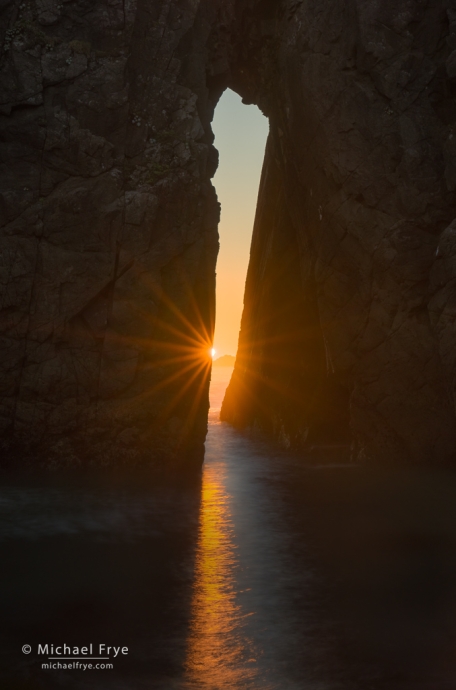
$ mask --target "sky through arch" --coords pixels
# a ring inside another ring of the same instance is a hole
[[[268,120],[255,105],[243,105],[240,96],[228,89],[222,96],[216,109],[212,126],[215,136],[215,145],[219,152],[219,167],[213,180],[221,206],[221,221],[219,226],[220,250],[217,265],[216,308],[216,324],[214,341],[215,357],[236,353],[243,303],[244,288],[260,177],[268,129]]]

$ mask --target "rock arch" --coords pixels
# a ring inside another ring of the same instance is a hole
[[[96,464],[201,462],[206,425],[208,368],[191,366],[198,348],[203,352],[213,327],[218,205],[210,180],[218,164],[210,124],[218,98],[228,85],[268,115],[271,129],[257,216],[238,363],[223,414],[233,423],[261,425],[287,444],[304,445],[326,427],[350,428],[354,457],[385,462],[449,462],[455,457],[454,353],[455,147],[456,14],[449,0],[392,2],[283,0],[187,0],[36,3],[4,3],[1,16],[3,35],[1,118],[2,175],[0,421],[4,457],[41,458],[44,463]],[[251,305],[261,303],[262,314],[276,315],[278,327],[298,334],[265,353],[265,334],[251,338],[258,324]],[[262,385],[281,393],[267,396],[267,412],[258,405],[258,373]],[[277,315],[278,293],[287,309]]]

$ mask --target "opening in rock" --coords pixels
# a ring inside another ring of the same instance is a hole
[[[221,219],[219,227],[220,247],[217,264],[216,297],[216,321],[213,360],[219,363],[214,366],[212,375],[211,402],[212,411],[219,409],[231,374],[237,348],[249,254],[260,178],[268,130],[268,121],[257,107],[244,105],[238,95],[230,90],[226,90],[219,101],[212,124],[215,137],[215,145],[219,152],[219,165],[214,181],[221,208]]]

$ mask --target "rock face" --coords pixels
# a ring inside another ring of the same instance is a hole
[[[20,457],[47,464],[83,464],[201,462],[207,423],[209,358],[214,308],[214,268],[218,249],[217,230],[219,207],[210,179],[216,166],[209,124],[212,112],[204,58],[193,46],[192,31],[199,32],[194,44],[204,46],[210,30],[210,22],[195,24],[196,8],[191,3],[107,0],[39,0],[30,3],[2,2],[3,38],[1,111],[2,141],[1,335],[0,418],[4,459]]]
[[[0,267],[1,292],[0,425],[4,459],[28,458],[41,464],[198,463],[202,461],[208,403],[209,350],[213,326],[218,203],[210,180],[218,164],[210,124],[218,98],[228,85],[263,109],[271,126],[252,247],[238,360],[221,414],[234,424],[259,426],[288,446],[353,441],[354,457],[383,461],[444,462],[455,458],[456,167],[456,8],[448,1],[302,0],[89,0],[35,0],[28,2],[3,1],[0,6],[3,42],[0,111],[2,161]]]
[[[286,444],[299,447],[314,443],[345,442],[352,436],[354,458],[386,462],[452,462],[456,457],[455,386],[456,137],[456,9],[452,1],[378,2],[367,0],[288,1],[276,8],[270,3],[258,3],[255,10],[243,9],[238,23],[244,30],[231,84],[249,101],[258,103],[270,118],[271,130],[256,218],[237,365],[221,415],[235,424],[259,426]]]

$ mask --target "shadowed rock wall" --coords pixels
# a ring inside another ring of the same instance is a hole
[[[283,281],[292,281],[302,300],[281,294],[282,305],[296,304],[295,325],[311,335],[312,347],[303,347],[302,369],[296,375],[290,362],[290,329],[277,326],[273,370],[268,366],[270,336],[264,338],[265,331],[274,331],[280,281],[269,273],[276,261],[275,236],[282,235],[283,213],[268,214],[268,194],[260,193],[236,370],[222,409],[222,418],[241,425],[258,425],[286,444],[300,447],[318,438],[326,422],[344,438],[339,422],[348,414],[354,458],[390,462],[445,462],[455,460],[455,286],[456,90],[456,10],[452,1],[372,2],[364,0],[310,2],[258,3],[252,13],[239,5],[239,26],[244,28],[232,83],[248,102],[258,102],[271,120],[271,140],[266,159],[263,185],[272,165],[280,169],[289,224],[289,264],[299,262],[299,280],[284,269]],[[276,390],[288,376],[287,391],[301,410],[297,432],[295,414],[288,412]],[[326,372],[323,380],[321,369],[324,358]]]
[[[209,125],[214,107],[206,84],[207,56],[204,51],[213,18],[210,11],[197,13],[199,3],[122,0],[41,0],[1,3],[2,38],[1,117],[1,200],[0,423],[4,462],[20,458],[52,465],[100,464],[150,462],[201,462],[207,425],[209,357],[214,315],[214,269],[218,247],[217,228],[219,208],[210,179],[217,161]]]
[[[275,437],[287,448],[311,447],[316,444],[349,444],[347,392],[338,380],[327,360],[327,353],[320,322],[315,280],[310,276],[303,276],[299,236],[291,219],[282,176],[271,135],[267,148],[259,194],[246,286],[239,344],[234,372],[223,403],[221,418],[239,427],[251,426]]]
[[[456,11],[449,0],[376,2],[368,0],[227,0],[60,0],[3,1],[0,7],[2,32],[1,153],[1,198],[0,425],[4,460],[18,456],[46,464],[201,462],[206,428],[209,347],[213,327],[218,205],[210,180],[218,164],[210,124],[218,98],[228,85],[261,107],[270,120],[271,130],[256,223],[237,368],[222,414],[233,423],[259,425],[287,445],[302,447],[325,439],[347,441],[349,427],[356,458],[434,463],[455,458],[454,370],[456,129]]]

